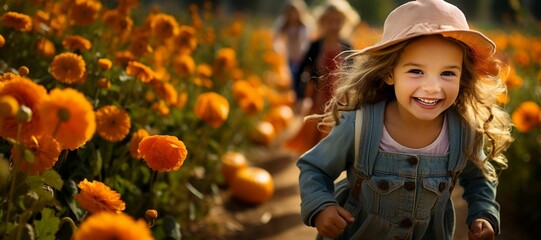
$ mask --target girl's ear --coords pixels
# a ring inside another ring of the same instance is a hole
[[[392,74],[389,74],[389,76],[387,76],[384,80],[385,83],[389,85],[393,85],[394,84],[394,80]]]

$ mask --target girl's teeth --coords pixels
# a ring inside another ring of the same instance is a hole
[[[437,104],[439,100],[435,100],[427,99],[417,98],[418,101],[423,104],[428,105],[433,105]]]

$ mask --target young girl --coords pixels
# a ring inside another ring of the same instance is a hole
[[[343,50],[351,50],[351,45],[347,39],[353,28],[359,21],[359,16],[346,0],[332,0],[324,3],[316,8],[319,36],[316,40],[312,42],[300,65],[300,70],[295,77],[294,86],[297,93],[298,106],[301,117],[307,114],[319,114],[323,113],[325,104],[331,99],[332,93],[332,87],[335,81],[333,74],[338,67],[339,62],[337,57]],[[297,134],[285,144],[286,148],[302,153],[311,148],[325,136],[325,135],[317,130],[317,124],[314,122],[305,122]],[[307,107],[301,103],[309,103]]]
[[[350,54],[354,65],[343,69],[340,80],[324,114],[311,117],[320,119],[320,126],[333,126],[331,133],[313,148],[300,157],[297,165],[300,169],[301,213],[305,224],[316,227],[321,237],[344,239],[452,239],[455,226],[454,211],[450,197],[457,180],[464,189],[463,197],[468,204],[469,239],[493,239],[499,232],[499,205],[495,200],[497,180],[496,167],[504,169],[508,164],[503,152],[511,142],[509,117],[496,103],[496,96],[505,91],[499,76],[499,63],[494,56],[495,44],[481,33],[470,29],[462,12],[456,7],[441,0],[419,0],[409,2],[396,8],[386,19],[382,39],[375,45]],[[345,170],[348,177],[334,185],[334,181]]]
[[[300,63],[310,43],[311,39],[314,34],[314,23],[304,0],[288,0],[283,7],[281,15],[275,20],[275,32],[273,42],[274,50],[282,54],[287,57],[289,67],[291,74],[291,80],[297,74]]]

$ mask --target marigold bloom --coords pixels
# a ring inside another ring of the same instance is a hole
[[[157,112],[160,116],[165,117],[169,116],[170,112],[170,108],[167,105],[163,100],[160,100],[152,104],[151,108]]]
[[[28,67],[24,66],[21,66],[18,70],[20,76],[23,77],[27,76],[29,74],[29,70]]]
[[[131,61],[135,61],[136,59],[136,58],[131,52],[126,50],[127,51],[120,51],[115,54],[115,58],[116,62],[120,63],[121,65],[125,65],[129,63]]]
[[[75,35],[72,35],[65,37],[62,42],[63,47],[66,49],[73,51],[73,50],[86,51],[90,50],[92,46],[91,42],[87,39],[81,36]]]
[[[131,125],[131,120],[127,112],[123,109],[113,105],[110,105],[99,108],[96,112],[97,133],[103,138],[111,142],[116,142],[120,141],[126,137],[129,132]]]
[[[123,14],[116,10],[107,10],[103,15],[103,21],[109,26],[118,34],[122,36],[130,32],[133,26],[133,20],[127,15]]]
[[[212,69],[210,65],[206,64],[199,64],[197,67],[196,71],[198,76],[202,78],[210,78],[212,75]]]
[[[39,112],[42,117],[42,124],[46,135],[54,137],[60,144],[64,148],[74,150],[83,145],[92,138],[96,130],[95,115],[92,105],[83,94],[72,88],[67,88],[63,89],[53,89],[38,107]]]
[[[15,98],[10,95],[3,95],[1,96],[0,97],[0,119],[2,119],[6,117],[14,117],[17,112],[19,108],[19,104]]]
[[[173,39],[173,43],[176,48],[178,48],[178,51],[182,54],[191,54],[196,48],[198,43],[197,38],[196,30],[192,27],[190,26],[183,25],[179,27],[178,35]]]
[[[161,99],[163,99],[166,104],[174,104],[177,102],[178,98],[178,94],[176,90],[173,85],[167,82],[163,82],[165,83],[160,83],[155,85],[155,88],[158,95]]]
[[[238,99],[239,105],[242,111],[248,114],[254,114],[260,112],[264,107],[264,99],[258,94],[253,92],[240,99]]]
[[[16,99],[19,105],[28,107],[32,112],[32,117],[30,121],[22,124],[21,140],[25,140],[29,139],[33,136],[37,136],[41,135],[43,129],[40,123],[42,115],[38,112],[37,108],[38,106],[47,94],[46,90],[43,86],[38,84],[27,78],[14,75],[11,80],[5,81],[0,84],[0,96],[9,95]],[[18,122],[14,115],[13,117],[5,117],[1,126],[0,136],[7,138],[17,139],[17,134]]]
[[[148,136],[150,136],[148,132],[144,129],[138,129],[132,136],[132,137],[130,141],[129,150],[132,157],[136,159],[141,159],[141,156],[138,151],[139,144],[141,141],[143,139]]]
[[[91,215],[84,220],[75,232],[73,236],[73,240],[103,239],[130,240],[136,239],[141,240],[152,240],[154,239],[150,230],[145,220],[135,220],[129,215],[121,212],[121,213],[100,212],[96,214]]]
[[[75,200],[79,203],[80,206],[86,210],[91,213],[97,213],[102,211],[118,213],[125,210],[125,203],[121,199],[121,195],[103,183],[95,180],[90,182],[85,178],[83,181],[79,182],[78,187],[80,188],[80,192],[75,196]]]
[[[188,152],[184,143],[175,136],[159,135],[145,137],[139,144],[138,151],[149,167],[155,171],[166,172],[176,171],[182,166],[187,156]]]
[[[38,53],[46,57],[51,57],[55,55],[56,51],[56,49],[53,42],[45,38],[42,38],[37,41],[37,43],[36,47]]]
[[[98,61],[98,67],[103,70],[108,70],[112,67],[112,63],[111,60],[110,60],[106,58],[99,58]]]
[[[4,14],[3,14],[0,20],[1,20],[2,25],[7,26],[5,27],[13,28],[18,31],[24,32],[28,32],[32,30],[32,19],[27,15],[21,13],[13,12],[8,12]]]
[[[519,132],[527,132],[540,125],[540,118],[541,110],[540,106],[536,103],[532,101],[527,101],[520,104],[518,108],[512,113],[512,121],[515,126]]]
[[[161,39],[167,39],[176,35],[178,31],[178,24],[176,20],[173,16],[161,13],[159,13],[154,16],[153,16],[151,21],[150,26],[154,35]]]
[[[56,80],[63,83],[70,84],[79,84],[84,82],[85,80],[86,67],[85,62],[81,56],[73,53],[62,53],[56,56],[55,56],[51,64],[51,73]]]
[[[195,70],[195,62],[193,58],[189,55],[181,55],[177,57],[176,57],[173,63],[173,67],[176,73],[181,76],[188,76],[192,74]]]
[[[87,25],[91,24],[95,22],[98,16],[99,11],[100,11],[102,6],[99,1],[91,0],[75,0],[71,6],[69,10],[69,17],[78,25]]]
[[[196,101],[194,110],[197,117],[210,124],[211,126],[216,128],[222,125],[227,119],[230,107],[228,100],[224,97],[216,93],[212,92],[207,92],[199,95]]]
[[[22,154],[19,148],[15,146],[12,149],[12,155],[14,160],[21,164],[20,169],[24,174],[29,175],[36,175],[41,173],[53,167],[56,162],[61,151],[61,147],[59,143],[54,139],[44,135],[40,135],[29,140],[24,140],[23,143],[24,147],[32,152],[33,156],[33,160],[32,164],[28,159],[25,159],[26,155]]]
[[[130,46],[129,50],[135,57],[139,58],[143,56],[148,53],[151,53],[153,50],[150,44],[149,45],[149,40],[148,36],[143,35],[134,37]]]
[[[223,48],[219,50],[218,50],[215,61],[215,68],[219,71],[227,70],[231,70],[235,68],[237,64],[236,57],[236,53],[234,49],[230,48]]]
[[[105,78],[100,78],[96,81],[98,82],[98,87],[104,89],[109,89],[111,87],[111,83],[109,79]]]
[[[142,82],[144,83],[148,83],[152,80],[153,80],[155,75],[153,70],[147,66],[142,63],[135,61],[130,61],[127,66],[126,69],[126,74],[133,76],[138,79]]]
[[[178,94],[178,98],[175,104],[174,103],[174,107],[179,108],[177,109],[181,109],[186,105],[188,98],[188,93],[186,92],[180,92],[182,93]]]
[[[6,72],[1,75],[0,76],[0,82],[8,81],[14,79],[18,78],[21,76],[16,74],[15,74],[11,72]]]
[[[5,39],[0,33],[0,48],[4,46],[6,42],[5,43]]]

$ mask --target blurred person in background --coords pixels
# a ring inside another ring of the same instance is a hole
[[[330,0],[316,7],[314,15],[317,17],[318,37],[315,41],[311,42],[308,50],[304,56],[299,68],[299,72],[294,76],[294,87],[297,93],[297,101],[298,111],[301,116],[315,114],[322,114],[326,103],[331,99],[335,78],[332,73],[342,63],[342,58],[339,54],[344,51],[352,49],[352,45],[347,39],[356,25],[360,22],[360,18],[358,14],[346,0]],[[285,143],[285,147],[291,150],[299,152],[304,152],[311,148],[326,135],[318,129],[316,122],[306,121],[296,135]]]

